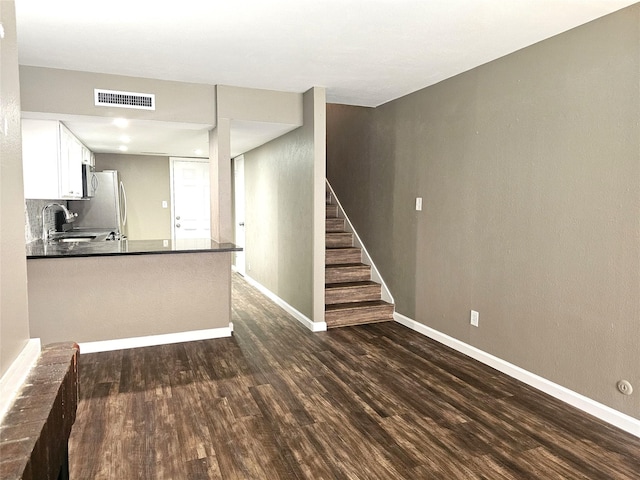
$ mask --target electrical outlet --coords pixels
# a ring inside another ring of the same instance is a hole
[[[472,310],[471,309],[470,318],[470,324],[476,327],[480,326],[479,325],[479,312]]]
[[[164,209],[168,208],[168,202],[166,201],[162,201],[162,208]]]

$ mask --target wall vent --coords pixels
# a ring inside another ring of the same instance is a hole
[[[94,89],[95,106],[106,106],[124,108],[136,109],[155,110],[155,95],[152,94],[128,92],[99,89]]]

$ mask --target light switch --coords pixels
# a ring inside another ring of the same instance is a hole
[[[167,207],[168,209],[168,205],[167,201],[162,201],[162,208],[166,209]]]
[[[422,211],[422,197],[416,197],[415,208],[416,211]]]

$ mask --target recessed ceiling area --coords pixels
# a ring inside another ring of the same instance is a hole
[[[177,123],[143,120],[128,120],[124,117],[116,119],[105,117],[61,114],[46,114],[35,112],[22,112],[23,118],[60,120],[79,140],[95,153],[123,153],[137,155],[152,155],[194,157],[209,157],[209,130],[214,127],[204,124]],[[125,120],[124,124],[120,124],[117,120]]]
[[[95,153],[118,153],[190,157],[208,157],[209,153],[208,138],[209,125],[177,124],[165,122],[130,120],[126,126],[120,127],[113,123],[113,119],[97,117],[90,117],[86,119],[63,120],[64,124],[91,150]]]
[[[295,129],[298,125],[249,121],[245,121],[231,120],[231,158],[240,155],[283,135]]]
[[[209,133],[213,125],[140,120],[126,120],[125,125],[121,125],[112,118],[62,114],[44,114],[36,112],[22,112],[23,118],[59,120],[84,144],[95,153],[123,153],[135,155],[152,155],[205,158],[209,156]],[[231,156],[234,157],[251,150],[295,129],[298,125],[275,123],[240,121],[232,120],[231,125]]]

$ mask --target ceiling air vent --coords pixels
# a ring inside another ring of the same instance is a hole
[[[155,110],[155,94],[150,94],[129,92],[108,90],[98,89],[94,89],[95,105],[98,106],[106,106],[124,108],[136,109]]]

